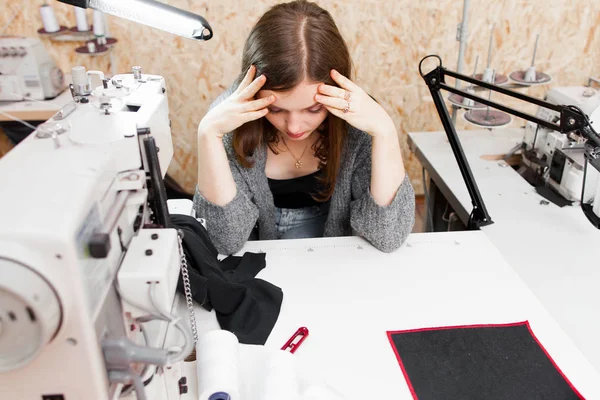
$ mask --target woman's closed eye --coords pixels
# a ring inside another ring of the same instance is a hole
[[[305,110],[308,111],[310,113],[316,114],[320,113],[323,109],[323,107],[324,106],[320,105],[319,106],[307,109]],[[281,112],[285,110],[273,107],[269,107],[268,109],[270,114],[276,114]]]

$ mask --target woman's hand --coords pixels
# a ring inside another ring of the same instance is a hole
[[[264,116],[268,113],[268,107],[276,99],[273,95],[257,100],[253,99],[258,91],[259,91],[266,81],[266,77],[262,75],[255,79],[256,67],[251,66],[247,72],[244,78],[234,93],[207,113],[200,123],[198,129],[198,134],[215,136],[221,138],[227,133],[236,129],[245,123],[258,119]]]
[[[373,136],[386,136],[391,134],[396,135],[395,127],[391,118],[383,108],[364,91],[358,86],[350,80],[335,70],[331,70],[331,78],[341,87],[337,87],[324,84],[319,85],[317,94],[315,100],[325,106],[327,110],[338,117],[343,119],[356,128],[364,131]]]

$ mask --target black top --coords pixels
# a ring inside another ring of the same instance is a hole
[[[280,180],[268,178],[268,184],[273,195],[275,207],[282,208],[287,208],[294,209],[320,205],[321,203],[312,198],[312,195],[317,194],[322,187],[321,182],[317,179],[322,173],[322,169],[314,173],[296,178]]]

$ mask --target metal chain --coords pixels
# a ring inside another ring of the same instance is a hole
[[[184,289],[189,316],[192,333],[193,334],[194,346],[197,344],[198,338],[197,326],[196,321],[194,309],[193,300],[191,292],[191,287],[188,270],[187,260],[183,249],[182,242],[183,232],[178,230],[178,239],[179,249],[181,260],[181,271],[184,287]]]

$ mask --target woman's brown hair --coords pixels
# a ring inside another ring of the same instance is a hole
[[[351,60],[347,46],[330,14],[314,3],[302,0],[275,5],[263,15],[252,29],[244,46],[241,72],[236,82],[237,87],[252,64],[256,67],[256,77],[263,73],[268,78],[261,90],[289,91],[306,79],[312,82],[323,82],[329,85],[338,86],[330,77],[330,69],[335,69],[343,75],[351,79]],[[329,200],[333,192],[340,162],[342,148],[348,127],[345,121],[329,113],[322,127],[318,131],[320,138],[312,148],[324,173],[322,181],[323,189],[315,198],[321,201]],[[264,118],[241,125],[234,133],[233,144],[238,162],[246,168],[252,167],[253,163],[250,159],[259,145],[266,143],[274,152],[279,139],[275,128]]]

